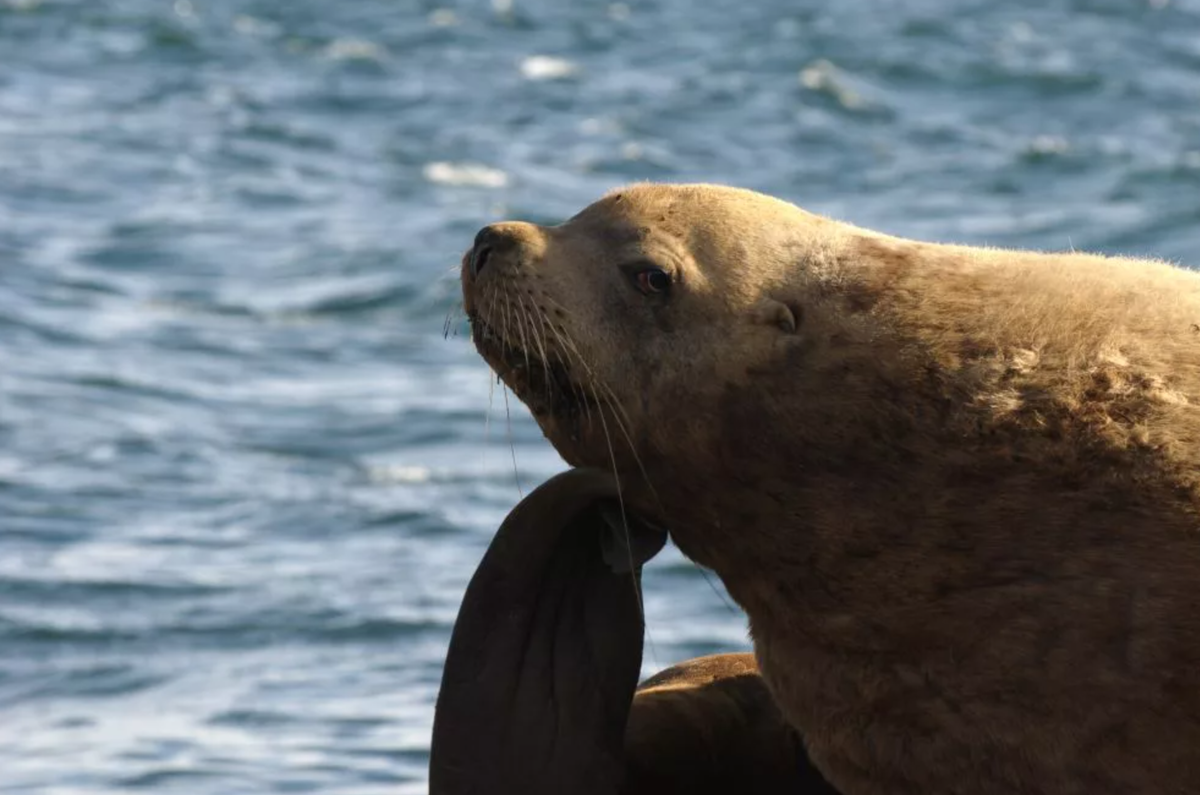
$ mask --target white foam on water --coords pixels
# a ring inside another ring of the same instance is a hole
[[[831,97],[844,107],[851,110],[861,109],[867,105],[866,100],[849,86],[842,72],[831,62],[825,59],[819,59],[806,66],[799,74],[799,81],[802,86],[815,92],[823,93]]]
[[[433,162],[426,165],[423,170],[423,175],[428,181],[440,184],[464,186],[475,186],[493,188],[505,187],[508,183],[508,175],[503,171],[480,164],[466,163]]]
[[[521,74],[528,80],[538,81],[562,79],[575,75],[578,71],[578,66],[569,60],[548,56],[537,55],[528,57],[521,62],[520,67]]]
[[[379,45],[362,39],[340,38],[332,41],[323,49],[323,55],[330,60],[341,61],[370,61],[381,62],[385,60],[387,56],[385,49]]]
[[[419,484],[428,482],[432,476],[432,472],[428,467],[411,465],[379,465],[370,467],[368,474],[371,481],[377,483]]]

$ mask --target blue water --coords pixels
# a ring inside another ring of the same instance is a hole
[[[0,0],[0,791],[7,793],[423,793],[430,722],[447,637],[464,586],[499,520],[529,487],[563,467],[520,405],[504,398],[463,334],[454,269],[477,227],[497,219],[561,220],[615,185],[635,179],[723,181],[759,189],[865,226],[935,240],[1133,253],[1200,264],[1200,0],[1144,0],[636,2],[342,0]],[[648,672],[699,653],[747,647],[743,621],[710,577],[669,551],[647,571]]]

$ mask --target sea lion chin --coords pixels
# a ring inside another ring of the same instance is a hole
[[[844,793],[1160,793],[1200,791],[1200,335],[1200,275],[1164,263],[1080,254],[1050,254],[941,245],[896,238],[826,219],[758,193],[717,186],[637,185],[611,193],[558,227],[503,222],[483,230],[463,264],[463,295],[479,352],[533,412],[547,437],[569,463],[615,470],[630,510],[667,525],[683,553],[715,570],[748,615],[759,664],[779,706],[829,780]]]

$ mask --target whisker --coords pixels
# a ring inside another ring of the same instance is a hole
[[[632,422],[610,386],[602,379],[598,378],[584,363],[589,372],[594,393],[596,387],[605,390],[609,399],[604,403],[625,417],[624,423],[620,416],[614,415],[614,420],[624,436],[634,459],[651,494],[662,514],[666,515],[666,510],[639,456],[625,424]],[[708,586],[731,614],[738,614],[738,610],[732,605],[726,595],[716,587],[705,568],[689,560],[703,578]],[[567,337],[563,342],[578,351],[577,346]],[[598,395],[596,399],[600,404]]]
[[[604,417],[604,413],[601,407],[598,413],[604,433],[613,471],[625,540],[629,566],[631,572],[636,571],[633,555],[631,534],[629,527],[622,487],[613,446]],[[631,581],[639,612],[644,624],[646,620],[645,603],[638,577],[634,576]],[[657,653],[649,628],[646,626],[646,637],[652,659],[657,660]],[[599,406],[599,399],[593,387],[593,396]]]
[[[606,402],[614,411],[614,421],[624,437],[626,442],[644,480],[660,510],[663,510],[661,500],[638,453],[629,431],[632,421],[610,386],[602,379],[594,371],[583,359],[582,354],[572,339],[564,332],[560,339],[578,354],[582,365],[587,372],[589,382],[592,384],[594,396],[596,385],[605,390],[609,398]],[[598,396],[596,396],[597,405],[601,403]],[[599,410],[603,411],[602,405]]]
[[[601,425],[604,432],[617,491],[618,502],[620,508],[631,572],[635,569],[632,551],[632,542],[626,515],[623,493],[614,449],[602,412],[600,412]],[[633,580],[635,593],[643,620],[645,615],[643,601],[636,578]],[[598,402],[599,397],[592,391]]]
[[[521,353],[524,357],[527,374],[530,366],[529,348],[523,315],[524,309],[522,304],[514,306],[508,301],[510,295],[507,289],[505,293],[506,307],[511,307],[513,316],[516,320],[515,324],[506,319],[505,337],[506,343],[515,330],[511,327],[516,326],[515,332],[519,332]],[[512,297],[517,302],[521,301],[520,291],[512,293]]]
[[[605,416],[606,408],[611,410],[615,429],[628,447],[641,475],[661,513],[667,515],[631,436],[632,419],[612,388],[589,363],[578,345],[565,328],[558,328],[535,301],[531,305],[520,292],[506,289],[492,296],[488,309],[493,311],[501,298],[503,302],[503,336],[519,338],[527,369],[532,355],[550,372],[552,353],[584,377],[569,379],[569,388],[579,397],[588,423],[596,423],[592,410],[593,403],[605,441],[616,486],[630,570],[635,566],[625,498],[615,451],[614,435]],[[511,409],[507,388],[501,380],[506,416],[506,426],[516,486],[523,499],[512,429]],[[645,618],[645,598],[640,584],[635,578],[633,586],[641,617]],[[697,565],[708,584],[728,607],[728,602],[715,587],[704,570]],[[653,640],[647,629],[647,642],[652,656],[656,656]],[[549,296],[543,296],[548,303],[565,311],[565,307]],[[548,395],[553,386],[547,378],[546,387]],[[552,337],[556,345],[549,345]]]
[[[448,338],[451,334],[457,313],[463,312],[463,306],[461,300],[448,309],[444,324],[443,333],[444,338]],[[444,271],[436,278],[435,282],[440,283],[444,280],[459,280],[462,268],[461,261],[446,267]]]
[[[568,352],[573,352],[577,355],[580,365],[586,372],[590,384],[602,383],[602,381],[594,370],[585,360],[582,353],[577,345],[564,330],[556,330],[556,335],[560,342]],[[613,402],[614,408],[623,412],[625,411],[615,400],[615,396],[610,388],[608,389],[609,395],[614,398]],[[626,418],[628,421],[628,415],[626,414]]]
[[[506,417],[506,429],[513,466],[514,479],[519,496],[522,500],[524,496],[520,481],[519,474],[515,452],[515,445],[512,433],[511,415],[508,398],[508,391],[506,387],[502,386],[502,394],[504,398]]]
[[[587,364],[578,346],[564,329],[557,329],[552,324],[548,326],[558,340],[564,352],[573,359],[577,357],[582,368],[586,371],[608,446],[615,473],[616,467],[611,438],[603,414],[605,404],[614,410],[613,419],[628,445],[631,454],[661,514],[665,516],[667,512],[634,444],[628,428],[632,421],[611,387]],[[723,593],[715,587],[707,571],[693,561],[689,561],[701,574],[706,583],[731,613],[738,613]],[[596,388],[604,391],[608,399],[602,402]],[[647,640],[654,656],[653,643],[647,629]],[[642,608],[644,617],[644,606],[639,593],[639,604]],[[565,309],[547,295],[547,300]]]
[[[502,335],[507,339],[511,332],[512,323],[511,316],[511,304],[509,298],[509,291],[506,287],[503,291],[502,295],[504,299],[504,321]]]
[[[525,297],[518,293],[517,296],[518,303],[525,317],[529,324],[530,337],[534,340],[534,344],[539,351],[542,358],[542,364],[548,364],[545,354],[545,349],[541,347],[541,343],[538,334],[539,328],[544,325],[544,318],[540,311],[535,311],[538,307],[531,297],[529,303],[526,302]]]
[[[489,385],[487,409],[485,415],[485,437],[484,442],[486,446],[490,441],[490,420],[494,403],[494,388],[499,378],[489,367],[489,376],[488,383]],[[494,308],[495,301],[494,296],[488,296],[487,313],[489,316]],[[474,326],[470,328],[473,337],[476,332]]]
[[[531,335],[537,347],[541,360],[541,364],[548,374],[550,367],[550,363],[543,340],[538,333],[538,327],[541,326],[544,335],[545,317],[539,314],[542,323],[534,323],[534,314],[525,303],[523,298],[518,294],[517,298],[519,303],[529,320]],[[547,377],[544,384],[547,400],[551,395],[551,383],[549,378]]]
[[[457,331],[454,327],[460,317],[465,318],[465,310],[461,302],[451,306],[447,311],[444,323],[443,332],[443,338],[447,340],[453,331],[455,336],[457,336]]]
[[[506,416],[506,437],[509,443],[511,456],[513,465],[514,479],[519,495],[523,499],[523,491],[521,487],[512,432],[511,410],[509,405],[507,388],[497,374],[497,381],[501,384]],[[510,311],[511,307],[509,291],[506,286],[501,295],[504,300],[504,334],[508,333],[512,324]]]
[[[597,379],[596,385],[607,393],[609,399],[606,404],[614,409],[614,420],[629,446],[631,454],[646,484],[660,509],[664,508],[658,494],[639,455],[629,430],[632,421],[610,386],[602,379]]]
[[[516,313],[518,329],[520,333],[521,343],[521,350],[525,360],[526,369],[528,372],[530,366],[529,351],[530,346],[527,339],[524,318],[524,308],[521,296],[518,289],[513,296],[518,305],[514,309],[514,315]]]
[[[493,373],[489,371],[489,377],[488,382],[489,386],[488,403],[485,415],[485,437],[484,441],[485,445],[490,444],[490,421],[494,399],[494,388],[497,379],[495,378]]]
[[[568,363],[578,360],[579,367],[589,373],[589,378],[593,377],[592,369],[587,363],[578,347],[566,335],[565,329],[557,329],[552,322],[547,320],[545,326],[555,337]],[[590,404],[581,386],[577,385],[573,380],[571,385],[578,396],[583,407],[589,424],[592,422]],[[547,300],[561,307],[562,306],[546,295]]]
[[[577,379],[571,379],[569,385],[574,393],[579,399],[580,404],[583,408],[585,417],[590,425],[592,421],[591,412],[591,402],[587,398],[582,386],[577,383]],[[554,327],[552,323],[548,323],[547,327],[550,333],[554,335],[558,343],[560,351],[569,367],[577,358],[567,346],[560,331]],[[582,370],[587,368],[580,355],[579,365]]]
[[[731,615],[740,615],[741,611],[736,608],[729,600],[726,594],[717,588],[709,575],[709,571],[693,561],[689,561],[701,574],[706,583],[712,591]]]

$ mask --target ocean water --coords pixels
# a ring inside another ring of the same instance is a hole
[[[423,793],[432,710],[448,635],[464,587],[496,525],[523,492],[564,466],[520,405],[494,386],[458,315],[457,260],[479,226],[506,217],[555,222],[626,180],[713,180],[756,188],[837,217],[897,234],[968,243],[1129,253],[1200,264],[1200,0],[872,0],[739,2],[554,0],[0,0],[0,793]],[[743,620],[715,581],[669,549],[647,569],[648,672],[697,654],[748,648]]]

